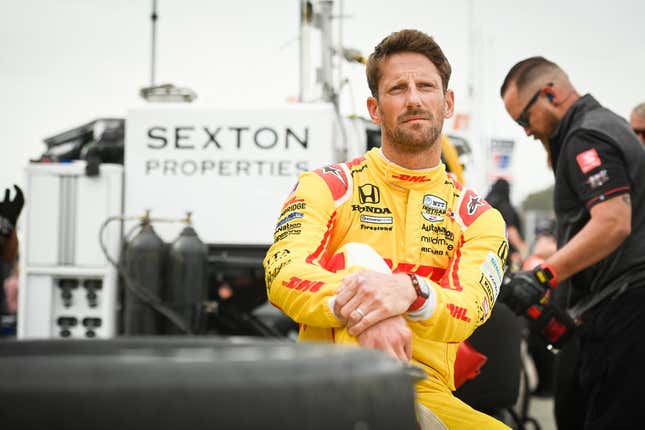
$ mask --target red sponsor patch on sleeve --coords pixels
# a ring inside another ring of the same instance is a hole
[[[333,199],[337,200],[343,196],[347,190],[349,185],[348,184],[347,176],[341,167],[337,164],[331,164],[333,165],[326,166],[320,169],[315,170],[315,173],[319,175],[327,184],[332,194]]]
[[[490,208],[490,205],[482,198],[470,189],[466,189],[459,210],[459,215],[465,227],[469,227],[480,215]]]
[[[598,154],[596,150],[593,148],[577,154],[576,156],[576,160],[583,174],[585,174],[591,170],[601,165],[602,163]]]

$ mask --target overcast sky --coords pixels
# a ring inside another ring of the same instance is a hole
[[[435,36],[452,63],[457,112],[470,112],[483,140],[493,137],[517,139],[513,168],[515,180],[514,201],[552,182],[540,144],[530,140],[506,117],[497,89],[510,66],[528,56],[543,55],[563,66],[580,92],[591,92],[600,102],[625,117],[634,105],[645,100],[643,41],[645,37],[645,2],[638,0],[583,0],[534,2],[511,0],[454,0],[450,1],[398,0],[380,8],[374,0],[344,0],[343,45],[356,48],[367,55],[384,36],[402,28],[417,28]],[[41,139],[100,117],[124,117],[129,107],[142,105],[137,92],[149,82],[150,22],[150,0],[0,0],[0,139],[0,186],[24,182],[23,169],[29,158],[35,158],[45,149]],[[236,2],[205,0],[159,0],[158,54],[157,81],[192,87],[198,94],[200,104],[222,107],[278,104],[298,94],[298,0],[249,0]],[[341,72],[350,79],[342,94],[343,110],[366,116],[365,99],[368,95],[362,65],[345,63]],[[468,98],[468,82],[474,83],[475,98]]]

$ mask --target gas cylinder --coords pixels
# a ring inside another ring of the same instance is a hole
[[[207,288],[207,266],[208,262],[207,255],[207,247],[200,239],[192,226],[188,225],[181,231],[178,237],[170,246],[168,257],[167,284],[164,299],[165,304],[176,312],[191,329],[193,333],[199,332],[199,324],[201,317],[202,304],[206,300]],[[183,332],[170,322],[166,321],[164,333],[169,334],[178,334]]]
[[[137,287],[148,291],[158,297],[161,295],[163,283],[163,266],[165,258],[166,246],[149,222],[144,222],[142,229],[130,242],[126,248],[126,269],[130,279]],[[126,288],[125,293],[124,320],[124,331],[126,335],[145,335],[160,334],[162,317],[148,304],[140,300],[130,289]]]

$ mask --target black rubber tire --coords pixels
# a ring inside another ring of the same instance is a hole
[[[3,429],[190,429],[387,429],[415,429],[413,380],[401,364],[375,351],[322,344],[298,344],[286,341],[254,340],[247,338],[126,338],[113,340],[17,341],[0,343],[0,420]]]

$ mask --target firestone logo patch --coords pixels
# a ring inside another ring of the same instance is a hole
[[[423,204],[421,214],[423,218],[430,222],[439,222],[445,220],[445,215],[447,211],[447,202],[444,200],[434,195],[425,195],[423,199]]]

